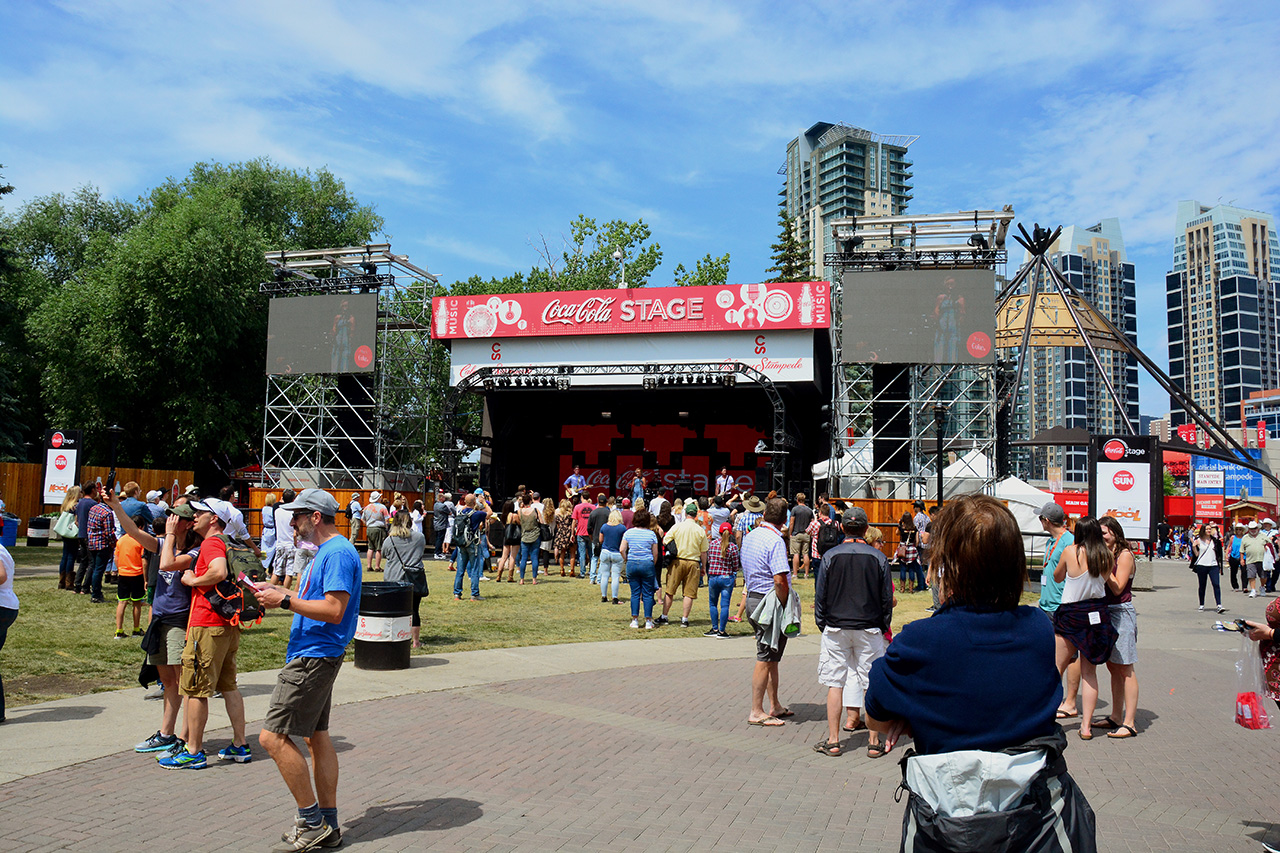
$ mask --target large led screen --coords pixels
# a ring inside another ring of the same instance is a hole
[[[270,299],[266,374],[323,374],[368,372],[373,370],[378,294],[341,294],[274,298]]]
[[[846,272],[842,280],[843,358],[846,363],[986,363],[994,360],[994,272],[987,270],[911,270],[886,272]]]

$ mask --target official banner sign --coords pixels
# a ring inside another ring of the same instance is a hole
[[[81,436],[80,430],[50,430],[46,432],[44,447],[45,451],[42,498],[42,504],[61,504],[69,488],[79,483]]]
[[[1155,539],[1155,527],[1161,507],[1152,497],[1161,493],[1157,487],[1156,474],[1159,469],[1155,438],[1127,435],[1093,436],[1090,453],[1091,469],[1090,512],[1094,517],[1111,516],[1118,519],[1127,539],[1147,541]]]

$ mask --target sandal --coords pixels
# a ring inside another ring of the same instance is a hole
[[[1074,718],[1079,716],[1079,712],[1067,712],[1062,709],[1058,709],[1055,715],[1056,719],[1060,720]],[[1096,722],[1092,725],[1100,725],[1100,723]]]
[[[748,720],[748,724],[752,726],[769,727],[777,727],[785,725],[785,722],[776,718],[777,717],[768,716],[757,720]]]
[[[1086,741],[1092,740],[1095,736],[1091,732],[1087,733],[1080,731],[1078,734],[1080,739]]]
[[[877,759],[886,754],[887,750],[880,744],[869,744],[867,748],[867,757],[873,759]]]
[[[1136,737],[1137,733],[1135,729],[1127,725],[1122,724],[1116,727],[1115,731],[1110,732],[1107,737],[1111,739],[1126,739]],[[1126,732],[1125,734],[1120,734],[1121,731]]]
[[[842,751],[838,742],[834,743],[826,741],[822,741],[813,746],[814,751],[832,757],[837,757],[841,755]]]
[[[1091,728],[1096,727],[1111,730],[1117,729],[1121,727],[1121,724],[1115,721],[1109,716],[1099,718],[1095,718],[1091,723]]]
[[[772,714],[773,717],[781,719],[784,718],[788,718],[794,716],[794,712],[788,708],[784,708],[783,711],[776,713]]]

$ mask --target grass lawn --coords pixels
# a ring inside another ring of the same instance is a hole
[[[549,577],[535,585],[481,582],[482,602],[452,600],[453,575],[443,562],[427,562],[431,595],[421,603],[423,654],[480,649],[625,639],[644,641],[655,637],[698,636],[710,626],[705,587],[693,607],[690,628],[668,627],[652,631],[630,629],[629,587],[624,583],[619,588],[620,605],[601,604],[598,587],[579,579]],[[143,657],[136,639],[114,640],[114,597],[108,589],[108,603],[93,605],[86,596],[56,590],[57,577],[18,578],[13,585],[20,600],[20,616],[10,629],[0,660],[8,704],[14,707],[57,698],[134,685]],[[244,672],[278,667],[282,664],[292,615],[272,610],[260,624],[244,629],[237,668]],[[895,633],[907,622],[925,616],[932,597],[927,593],[899,594],[893,622]],[[805,606],[805,634],[817,631],[812,620],[813,580],[799,580],[798,587]],[[746,621],[728,625],[730,634],[750,634]],[[734,591],[735,610],[741,595],[741,584]],[[365,574],[365,581],[380,580],[382,575]],[[671,613],[678,623],[679,600]],[[126,613],[126,630],[131,626],[131,614]]]

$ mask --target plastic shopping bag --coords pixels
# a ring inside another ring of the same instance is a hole
[[[1236,665],[1237,677],[1235,712],[1235,722],[1246,729],[1271,729],[1269,716],[1263,703],[1265,698],[1262,673],[1262,662],[1257,643],[1242,635],[1240,655]]]

